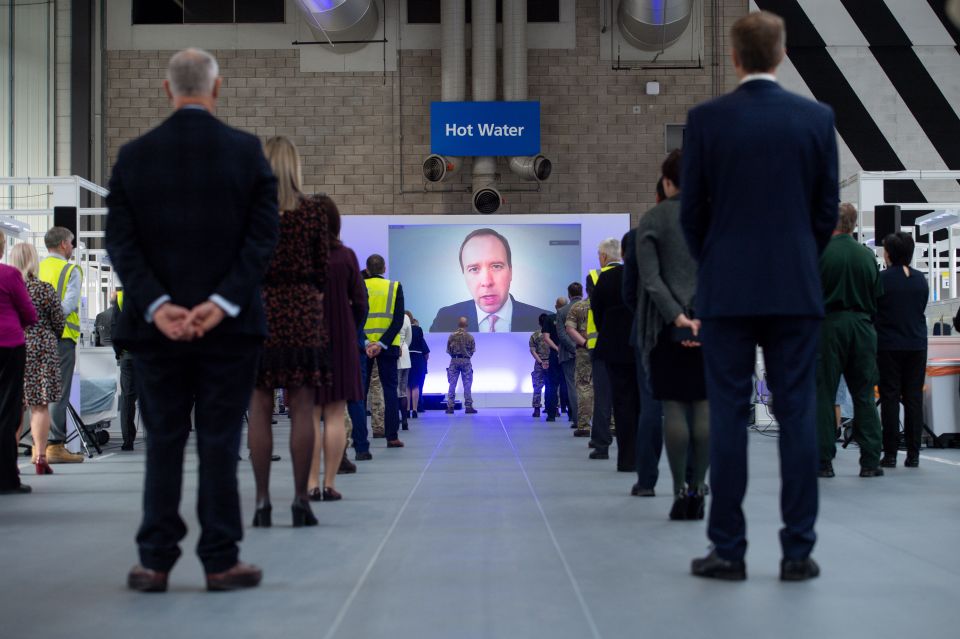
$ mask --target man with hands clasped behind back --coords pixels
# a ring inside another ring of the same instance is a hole
[[[261,569],[239,561],[238,543],[243,536],[237,480],[237,465],[243,414],[249,403],[266,326],[260,286],[278,238],[277,184],[257,137],[228,127],[214,116],[221,80],[216,60],[204,51],[189,48],[171,57],[164,88],[176,111],[158,127],[121,148],[109,184],[106,245],[114,267],[125,285],[124,308],[113,336],[116,347],[132,352],[144,425],[148,435],[142,521],[137,537],[140,561],[128,574],[128,587],[140,591],[165,591],[169,573],[180,555],[179,543],[187,532],[178,511],[183,479],[184,449],[194,423],[199,457],[198,512],[202,530],[197,548],[209,590],[231,590],[259,585]]]

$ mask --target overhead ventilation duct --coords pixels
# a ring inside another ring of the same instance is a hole
[[[466,43],[465,0],[441,0],[441,100],[445,102],[460,102],[466,99],[466,68],[465,47]],[[462,157],[449,157],[433,154],[424,161],[422,170],[425,180],[432,182],[438,182],[449,178],[458,172],[462,163]]]
[[[337,41],[362,41],[370,39],[375,35],[380,22],[378,7],[375,0],[296,0],[297,4],[309,25],[317,34],[318,40],[334,42],[331,50],[341,53],[349,53],[365,46],[361,43],[352,45],[336,44]]]
[[[689,24],[691,18],[693,0],[621,0],[619,7],[619,26],[621,34],[628,43],[636,48],[647,51],[661,51],[676,42],[682,35]]]
[[[495,0],[472,0],[472,99],[478,102],[496,100],[496,8]],[[500,209],[502,198],[496,187],[496,158],[489,156],[474,157],[472,186],[473,196],[473,209],[480,213],[493,213]]]
[[[503,96],[505,101],[525,101],[528,97],[527,66],[527,0],[503,0]],[[552,171],[552,162],[544,156],[539,154],[532,157],[513,157],[509,159],[510,170],[522,179],[530,181],[547,179]]]

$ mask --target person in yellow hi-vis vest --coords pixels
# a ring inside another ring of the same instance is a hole
[[[365,389],[369,389],[373,365],[376,361],[384,399],[384,428],[388,448],[399,448],[405,446],[398,436],[400,417],[397,393],[398,381],[398,363],[401,339],[399,332],[402,327],[405,314],[403,291],[400,283],[383,277],[386,267],[384,258],[376,253],[367,257],[366,266],[370,277],[364,281],[368,291],[369,311],[364,328],[366,353],[368,358]]]
[[[121,451],[133,451],[137,433],[137,429],[135,417],[138,397],[136,389],[134,368],[132,355],[128,350],[115,348],[120,369],[120,379],[121,395],[119,408],[122,438]],[[124,307],[124,291],[118,288],[115,299],[116,306],[113,316],[113,327],[117,326]]]
[[[66,412],[70,397],[76,358],[76,347],[80,334],[79,310],[81,291],[82,273],[78,266],[72,262],[74,234],[67,228],[54,226],[43,237],[49,256],[40,262],[39,279],[50,284],[57,291],[65,318],[65,328],[58,342],[62,395],[60,401],[50,404],[51,422],[50,436],[46,454],[48,463],[75,463],[84,461],[83,455],[71,453],[65,447],[66,435]]]
[[[612,441],[610,432],[613,403],[610,380],[605,365],[596,356],[595,348],[597,343],[598,329],[592,305],[587,320],[587,347],[590,358],[594,398],[593,417],[591,429],[591,444],[597,454],[590,456],[594,459],[607,459],[606,451]],[[588,297],[592,297],[594,289],[601,273],[608,271],[616,265],[621,265],[619,240],[611,237],[602,241],[598,246],[598,260],[601,268],[591,270],[586,279],[586,288]]]

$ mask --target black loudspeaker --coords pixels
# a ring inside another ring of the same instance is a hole
[[[901,209],[899,205],[875,205],[874,212],[874,221],[876,244],[877,247],[882,246],[883,241],[888,235],[901,231]]]
[[[77,243],[77,207],[59,206],[54,208],[54,226],[63,227],[71,231],[74,237],[72,244],[76,249]]]

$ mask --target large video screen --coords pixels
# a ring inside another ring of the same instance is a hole
[[[388,230],[389,274],[403,283],[405,305],[418,319],[426,332],[447,333],[456,330],[459,318],[466,317],[469,331],[483,333],[533,332],[539,328],[539,314],[554,312],[556,297],[565,295],[568,284],[581,280],[581,224],[506,224],[486,225],[440,224],[435,225],[390,225]]]

